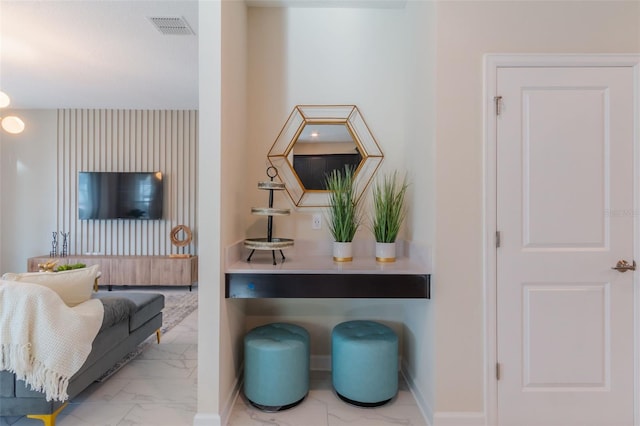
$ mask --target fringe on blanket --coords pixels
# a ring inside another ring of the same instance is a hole
[[[64,377],[58,373],[48,368],[41,362],[32,358],[30,342],[22,345],[0,345],[0,371],[6,370],[15,374],[17,379],[24,381],[32,390],[45,393],[45,397],[47,401],[55,400],[65,402],[68,398],[67,390],[70,378]]]

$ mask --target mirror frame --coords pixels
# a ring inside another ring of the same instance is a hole
[[[304,128],[308,124],[344,124],[351,135],[362,157],[360,163],[355,172],[355,184],[357,200],[359,201],[367,187],[373,178],[384,157],[379,145],[370,131],[357,107],[353,105],[298,105],[294,108],[270,150],[267,157],[271,165],[278,169],[278,176],[285,185],[285,190],[296,207],[329,207],[329,191],[308,189],[305,188],[293,167],[293,148]]]

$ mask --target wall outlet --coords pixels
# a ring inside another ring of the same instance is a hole
[[[317,213],[312,215],[312,229],[318,230],[322,228],[322,215],[319,213]]]

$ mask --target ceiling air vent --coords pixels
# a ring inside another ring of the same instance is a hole
[[[193,35],[194,33],[184,18],[180,17],[149,17],[148,18],[160,33],[167,35]]]

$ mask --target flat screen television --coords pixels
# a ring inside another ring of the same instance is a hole
[[[78,216],[80,220],[109,219],[157,220],[162,218],[163,202],[163,177],[161,172],[79,172],[78,181]]]

